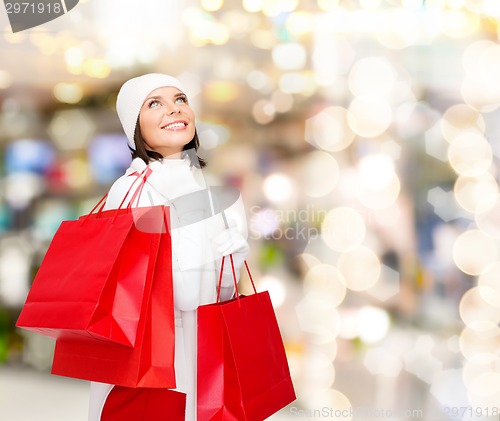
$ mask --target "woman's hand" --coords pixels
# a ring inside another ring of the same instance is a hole
[[[228,256],[232,253],[235,269],[239,269],[241,267],[249,252],[249,247],[248,243],[237,227],[236,222],[232,219],[227,219],[228,227],[215,236],[212,243],[217,256]]]

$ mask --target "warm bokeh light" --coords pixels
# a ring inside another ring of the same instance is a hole
[[[448,108],[444,113],[440,122],[440,128],[444,137],[448,142],[452,143],[457,136],[462,135],[466,135],[467,132],[478,133],[483,134],[485,130],[485,120],[483,116],[480,112],[466,104],[457,104]]]
[[[95,131],[95,124],[85,111],[78,109],[71,109],[57,112],[50,123],[49,128],[49,132],[58,148],[62,150],[76,150],[81,149],[88,145]]]
[[[276,109],[273,103],[265,99],[261,99],[255,103],[252,109],[252,115],[257,123],[264,125],[269,123],[273,121],[276,113]]]
[[[29,262],[31,258],[31,254],[29,250],[29,244],[12,239],[9,241],[3,241],[0,253],[0,299],[6,304],[10,306],[18,306],[23,304],[27,295],[30,283]]]
[[[277,113],[285,113],[289,111],[293,108],[294,103],[294,99],[292,95],[284,92],[278,89],[279,90],[275,90],[271,96],[271,101]]]
[[[479,276],[477,281],[478,287],[478,292],[482,300],[483,300],[490,306],[496,307],[500,307],[500,262],[495,262],[486,268]]]
[[[462,297],[460,301],[459,308],[460,316],[465,324],[471,329],[480,331],[484,329],[488,330],[491,324],[498,325],[500,322],[500,301],[496,300],[496,305],[490,305],[483,297],[492,294],[497,294],[496,290],[487,286],[482,286],[469,289]]]
[[[472,363],[481,364],[490,363],[498,359],[498,350],[500,346],[500,328],[492,322],[488,327],[481,330],[475,330],[468,327],[464,328],[460,335],[459,343],[460,349],[465,358]]]
[[[83,97],[83,91],[81,87],[76,84],[63,83],[59,83],[55,85],[55,86],[53,91],[54,95],[58,101],[65,103],[74,104],[78,103]]]
[[[271,17],[278,16],[283,13],[291,12],[295,10],[298,5],[298,0],[265,0],[262,5],[262,12],[266,15]]]
[[[454,192],[455,198],[460,206],[469,212],[474,213],[478,213],[485,212],[492,208],[497,202],[499,194],[499,187],[494,177],[489,173],[485,173],[477,177],[471,177],[459,176],[456,181],[454,187]]]
[[[331,415],[340,421],[349,421],[353,420],[352,415],[352,404],[346,395],[337,389],[329,388],[325,388],[317,387],[319,388],[314,388],[305,394],[306,402],[306,407],[310,410],[318,410],[318,408],[325,408],[326,414],[330,419]]]
[[[320,9],[327,12],[334,11],[338,6],[340,2],[340,0],[318,0],[317,2]]]
[[[474,132],[467,132],[455,137],[448,150],[448,158],[452,166],[457,173],[463,176],[470,177],[475,177],[479,176],[488,170],[492,162],[493,156],[492,148],[486,139],[481,134]]]
[[[367,351],[363,360],[363,364],[372,375],[382,375],[385,377],[389,377],[396,378],[400,374],[403,369],[403,364],[398,356],[390,353],[386,348],[381,346],[379,347],[371,348]]]
[[[387,130],[391,123],[392,119],[392,110],[390,104],[381,97],[373,95],[362,95],[354,97],[349,106],[348,123],[352,130],[357,134],[364,137],[375,137],[380,135]]]
[[[484,272],[490,264],[496,261],[498,254],[498,250],[494,240],[478,230],[471,230],[461,233],[453,245],[453,259],[458,268],[468,275],[478,275]]]
[[[289,15],[286,20],[286,26],[289,31],[294,34],[298,36],[304,35],[308,35],[314,28],[314,24],[315,16],[311,13],[297,11]]]
[[[490,41],[478,41],[478,44],[472,44],[466,51],[463,57],[466,74],[462,84],[462,95],[465,102],[477,110],[484,112],[490,112],[496,109],[500,106],[500,86],[499,82],[500,68],[500,45]]]
[[[331,193],[336,186],[339,179],[340,168],[337,162],[333,156],[327,153],[319,151],[309,153],[305,158],[302,166],[301,164],[301,175],[300,179],[302,184],[302,191],[307,195],[313,197],[321,197]]]
[[[298,321],[301,329],[311,335],[311,340],[317,344],[327,344],[334,340],[338,335],[340,328],[340,320],[337,307],[319,292],[312,291],[304,295],[304,296],[295,308]]]
[[[223,5],[224,4],[224,0],[201,0],[201,6],[206,10],[210,12],[214,12],[220,9]]]
[[[495,238],[500,238],[500,195],[494,204],[486,211],[475,214],[475,221],[479,229],[486,234]]]
[[[343,275],[338,269],[331,265],[325,264],[320,264],[312,267],[308,270],[304,278],[304,291],[307,293],[311,292],[319,294],[332,305],[337,306],[343,301],[346,294],[346,282]]]
[[[205,88],[205,92],[208,97],[212,100],[216,102],[229,102],[237,98],[240,92],[237,86],[233,83],[225,81],[212,81],[206,84]]]
[[[336,106],[326,108],[314,116],[306,120],[306,126],[305,139],[312,144],[324,150],[332,152],[344,150],[355,140],[355,134],[350,127],[348,123],[348,111],[344,108]]]
[[[279,68],[283,70],[300,70],[305,66],[307,57],[307,53],[305,49],[301,44],[295,43],[289,43],[287,44],[279,44],[273,48],[272,53],[272,58],[275,65]]]
[[[381,264],[376,254],[369,248],[362,246],[355,249],[342,253],[339,257],[337,264],[338,268],[345,278],[347,288],[356,291],[360,291],[365,290],[373,286],[379,279],[381,272]]]
[[[379,57],[369,57],[356,62],[349,73],[348,81],[348,85],[351,91],[355,95],[372,95],[389,96],[393,88],[396,78],[395,72],[390,63],[385,58]]]
[[[358,168],[361,182],[368,188],[375,191],[377,190],[381,190],[387,186],[390,185],[395,173],[394,161],[386,154],[372,154],[364,157],[359,161]]]
[[[305,353],[303,364],[305,387],[313,387],[315,388],[319,387],[326,388],[331,387],[335,380],[335,369],[329,357],[324,352],[311,350],[311,351]]]
[[[263,191],[266,197],[270,202],[275,203],[279,203],[286,202],[292,196],[293,190],[293,183],[291,179],[285,174],[276,173],[270,175],[266,177],[263,183]]]
[[[475,363],[471,361],[465,361],[462,373],[462,376],[465,384],[468,388],[472,386],[473,382],[485,373],[490,372],[495,367],[499,367],[500,360],[498,358],[490,363]]]
[[[242,4],[246,12],[257,12],[261,10],[265,1],[266,0],[243,0]]]
[[[286,299],[286,288],[282,280],[270,275],[262,277],[259,281],[257,286],[258,290],[268,291],[274,308],[278,308],[282,306]]]
[[[390,321],[388,313],[383,309],[371,306],[367,306],[360,309],[356,316],[360,339],[364,342],[369,343],[374,343],[383,339],[386,335],[390,326]]]
[[[328,212],[323,221],[321,228],[321,235],[326,244],[335,251],[344,252],[351,250],[359,246],[365,238],[366,228],[364,220],[361,214],[352,208],[346,207],[338,207]]]
[[[443,13],[442,24],[442,32],[447,36],[451,38],[466,38],[476,32],[480,24],[480,17],[474,14],[468,13],[464,10],[448,10]]]
[[[387,154],[373,154],[365,157],[360,160],[358,165],[359,181],[357,188],[357,198],[362,204],[371,209],[384,209],[394,204],[398,197],[400,192],[400,182],[395,170],[393,161]]]

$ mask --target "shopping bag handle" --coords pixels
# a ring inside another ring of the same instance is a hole
[[[152,172],[151,168],[147,167],[140,173],[135,172],[130,175],[136,175],[136,179],[133,182],[130,187],[119,206],[118,209],[121,209],[127,198],[134,186],[137,181],[142,178],[142,182],[140,186],[136,188],[127,206],[127,209],[131,208],[134,202],[137,201],[136,205],[138,205],[143,189],[148,177],[150,176]]]
[[[152,171],[148,166],[140,173],[133,173],[134,175],[137,174],[137,178],[134,180],[116,211],[121,209],[126,199],[132,190],[136,182],[142,177],[142,182],[140,186],[136,188],[128,205],[127,204],[127,209],[131,208],[134,201],[136,201],[138,206],[143,189],[147,179],[152,172]],[[91,214],[99,207],[99,208],[96,212],[98,216],[102,213],[108,196],[107,192],[98,202],[92,209],[89,213],[82,218],[82,224],[86,221]],[[115,212],[113,219],[114,220],[118,212]]]
[[[235,270],[234,267],[234,263],[232,254],[229,254],[230,259],[234,285],[235,289],[236,297],[238,301],[240,300]],[[217,296],[217,302],[219,302],[221,289],[222,278],[224,267],[225,256],[222,256],[221,268],[219,276]],[[255,294],[257,293],[253,279],[248,265],[246,260],[243,260],[250,280]]]

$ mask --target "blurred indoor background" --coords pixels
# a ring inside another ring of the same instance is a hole
[[[85,421],[89,383],[49,375],[54,341],[13,327],[40,262],[60,222],[86,213],[128,166],[131,158],[114,107],[118,89],[126,79],[149,71],[176,75],[188,86],[201,140],[201,153],[210,163],[204,172],[213,183],[239,187],[246,205],[251,249],[249,261],[260,290],[269,289],[282,330],[298,400],[272,418],[278,421],[299,418],[425,420],[498,420],[500,401],[500,227],[499,169],[500,149],[500,0],[83,0],[63,17],[38,27],[13,34],[5,12],[0,10],[0,265],[0,421]]]

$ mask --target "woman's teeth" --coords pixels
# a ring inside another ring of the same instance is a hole
[[[181,128],[185,127],[185,124],[181,122],[177,122],[179,123],[173,123],[168,125],[163,128],[165,129],[170,129]]]

